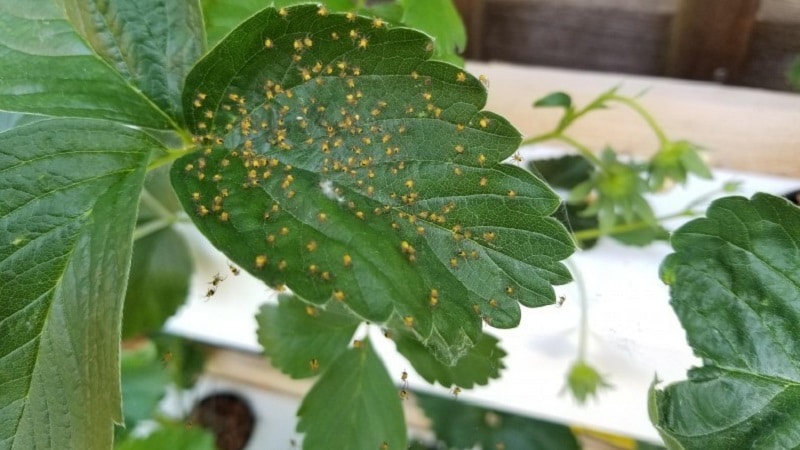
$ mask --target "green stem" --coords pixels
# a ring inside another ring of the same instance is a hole
[[[599,168],[603,167],[603,164],[597,156],[587,147],[583,145],[571,138],[563,134],[559,134],[556,139],[561,141],[571,146],[577,150],[580,154],[594,165]]]
[[[165,165],[169,164],[185,154],[191,150],[190,146],[189,148],[177,149],[168,149],[165,153],[150,161],[147,168],[147,171],[150,171]]]
[[[573,261],[568,259],[564,262],[568,267],[578,288],[578,294],[581,311],[579,324],[578,353],[578,361],[585,361],[587,357],[589,328],[588,317],[588,296],[585,283],[580,271]]]
[[[539,135],[530,137],[523,140],[520,145],[522,146],[535,144],[551,140],[556,138],[560,133],[554,131],[546,133]]]
[[[143,188],[141,194],[140,198],[141,202],[156,213],[160,218],[165,220],[174,219],[175,215],[165,207],[164,207],[162,203],[147,190],[147,188]]]
[[[178,219],[174,216],[170,219],[160,218],[147,222],[141,226],[137,226],[133,233],[134,242],[135,241],[166,228],[168,228],[174,224]]]
[[[659,142],[660,147],[663,147],[669,141],[665,133],[653,116],[637,102],[630,98],[619,96],[613,96],[608,98],[610,100],[619,102],[628,106],[642,117],[655,134]]]
[[[550,132],[528,138],[522,141],[521,145],[531,145],[552,140],[556,140],[561,141],[576,149],[579,153],[597,167],[601,167],[602,163],[590,149],[571,138],[557,131]]]
[[[597,228],[578,231],[573,233],[573,237],[578,241],[584,241],[598,238],[604,235],[613,235],[648,228],[652,226],[652,222],[642,221],[629,223],[613,226],[610,231],[604,232]],[[655,221],[660,223],[669,220],[682,217],[692,217],[697,216],[701,212],[696,210],[698,206],[707,202],[719,194],[726,192],[724,185],[699,196],[687,204],[684,208],[679,211],[655,218]]]

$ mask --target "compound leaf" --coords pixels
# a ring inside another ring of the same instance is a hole
[[[651,392],[651,419],[670,448],[693,449],[797,448],[800,444],[800,337],[797,325],[800,321],[800,209],[783,198],[757,193],[752,198],[730,197],[715,201],[707,211],[707,217],[691,221],[673,234],[672,243],[675,250],[662,264],[661,276],[670,286],[673,307],[686,331],[689,343],[705,365],[689,371],[689,379]]]
[[[131,256],[132,237],[140,191],[151,151],[159,144],[141,131],[109,122],[80,119],[58,119],[42,121],[0,134],[0,299],[0,367],[0,447],[13,449],[110,448],[114,421],[120,422],[119,343],[123,295]]]
[[[386,369],[368,341],[363,341],[359,347],[352,348],[340,355],[324,373],[305,397],[298,412],[299,420],[297,431],[305,433],[303,450],[351,449],[355,450],[396,449],[406,449],[406,428],[399,395]]]
[[[502,360],[506,353],[500,346],[497,338],[484,332],[473,347],[453,366],[446,365],[436,359],[426,347],[413,337],[406,334],[401,334],[393,337],[399,353],[407,358],[417,373],[430,383],[437,382],[446,387],[457,386],[461,388],[471,388],[477,385],[485,385],[492,379],[498,379],[501,371],[504,367]]]
[[[346,351],[360,321],[337,304],[331,304],[326,309],[314,307],[291,296],[281,295],[278,305],[270,304],[263,305],[256,318],[259,325],[258,332],[258,339],[272,363],[293,378],[301,378],[314,376],[327,369],[340,354]]]
[[[164,129],[173,127],[174,122],[92,50],[64,17],[64,13],[53,0],[30,0],[22,2],[14,0],[0,0],[0,65],[0,110],[57,116],[108,119],[145,127]]]
[[[430,38],[414,30],[377,25],[370,19],[326,12],[311,4],[282,10],[266,9],[246,21],[197,64],[187,80],[184,102],[191,130],[204,151],[184,156],[173,166],[172,177],[178,197],[201,231],[236,263],[272,286],[288,285],[301,299],[320,305],[335,297],[367,321],[383,323],[397,316],[446,363],[453,364],[478,338],[482,319],[497,327],[514,327],[520,320],[519,304],[533,307],[555,302],[552,286],[571,279],[560,261],[574,250],[565,228],[549,215],[560,205],[557,195],[543,182],[518,167],[499,163],[513,154],[521,140],[518,132],[502,117],[482,110],[487,94],[480,81],[449,64],[427,60],[431,55]],[[439,295],[436,304],[429,300],[434,289]]]
[[[58,0],[63,6],[70,20],[80,34],[98,55],[130,84],[143,93],[156,105],[179,123],[183,122],[180,100],[185,78],[191,68],[204,51],[205,40],[203,26],[203,18],[198,0],[171,1],[167,0]]]
[[[447,449],[471,449],[475,448],[490,449],[541,450],[577,450],[581,448],[569,427],[563,425],[482,408],[462,402],[441,398],[427,394],[417,393],[416,397],[419,405],[432,422],[432,427],[437,439],[445,444]]]

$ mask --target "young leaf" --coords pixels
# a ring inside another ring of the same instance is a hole
[[[338,357],[315,384],[303,401],[298,412],[299,420],[297,431],[305,433],[303,450],[317,450],[340,449],[366,450],[386,448],[391,449],[404,449],[406,445],[406,428],[398,392],[380,359],[368,341],[364,341],[360,347],[349,349]]]
[[[150,0],[59,0],[65,9],[67,16],[80,34],[97,54],[129,83],[145,95],[162,110],[179,123],[183,122],[180,98],[185,78],[192,66],[204,51],[205,40],[203,26],[203,19],[198,0],[178,1]]]
[[[534,102],[533,107],[559,107],[564,108],[568,110],[572,108],[572,102],[571,97],[567,94],[563,92],[554,92],[547,95]]]
[[[498,339],[488,334],[483,333],[476,344],[453,366],[445,365],[434,357],[428,349],[412,336],[405,334],[398,334],[393,338],[397,347],[398,352],[407,358],[416,371],[429,383],[439,382],[443,386],[448,387],[457,386],[461,388],[471,388],[477,385],[486,385],[490,379],[498,379],[501,371],[504,367],[502,360],[507,354],[500,346]]]
[[[499,163],[515,152],[521,136],[504,118],[481,110],[487,97],[479,80],[448,64],[430,61],[430,38],[416,31],[377,25],[370,19],[320,11],[318,6],[306,5],[279,11],[269,8],[246,21],[197,64],[187,80],[184,102],[193,132],[206,150],[181,158],[172,168],[173,185],[183,205],[202,232],[232,260],[272,286],[288,285],[300,298],[320,305],[335,297],[364,319],[381,324],[397,316],[446,362],[452,365],[478,338],[481,318],[500,328],[519,323],[519,305],[538,306],[555,302],[552,284],[567,283],[570,275],[559,261],[574,251],[564,227],[550,216],[560,201],[547,185],[520,168]],[[441,294],[436,306],[428,300],[432,288]]]
[[[332,304],[324,309],[311,306],[292,296],[281,295],[278,305],[267,304],[262,307],[256,317],[258,324],[258,341],[264,347],[265,353],[277,368],[294,378],[303,378],[317,375],[328,368],[340,354],[346,351],[360,321],[339,305]]]
[[[131,256],[131,245],[139,195],[150,153],[159,144],[141,131],[109,122],[80,119],[58,119],[38,122],[0,134],[0,252],[0,360],[0,387],[0,440],[6,448],[110,448],[114,421],[120,421],[119,342],[123,295]]]
[[[800,321],[800,209],[782,198],[758,193],[752,198],[730,197],[715,201],[708,210],[707,217],[689,222],[673,234],[672,242],[675,252],[666,258],[661,267],[661,278],[669,284],[673,307],[686,331],[689,343],[705,365],[689,371],[689,379],[651,392],[651,419],[671,449],[792,448],[800,445],[797,434],[800,424],[800,339],[797,326]]]
[[[580,446],[573,434],[567,426],[482,408],[459,401],[455,401],[421,393],[415,393],[418,403],[432,422],[433,430],[438,440],[443,442],[448,449],[471,449],[475,448],[490,449],[537,450],[579,450]]]
[[[170,119],[91,50],[65,18],[63,12],[53,0],[0,0],[0,63],[0,109],[44,115],[108,119],[151,128],[169,128],[173,126]]]
[[[193,271],[193,263],[187,246],[182,236],[170,227],[135,240],[131,268],[125,297],[122,334],[123,338],[133,337],[145,333],[151,333],[159,330],[167,319],[175,313],[178,307],[184,303],[188,294],[190,277]]]

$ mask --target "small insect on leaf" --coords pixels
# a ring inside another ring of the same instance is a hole
[[[460,388],[457,386],[451,390],[451,393],[456,399],[461,392],[461,388]]]
[[[226,279],[226,277],[224,277],[219,273],[218,273],[213,276],[211,281],[208,283],[212,285],[212,286],[217,287],[220,283]]]
[[[408,392],[406,389],[402,389],[399,391],[399,395],[401,399],[402,400],[407,400],[408,398]]]
[[[312,358],[309,362],[309,366],[310,370],[315,371],[315,372],[319,370],[319,360],[316,358]]]
[[[564,303],[566,300],[566,296],[564,295],[560,295],[558,298],[556,305],[557,307],[561,307]]]

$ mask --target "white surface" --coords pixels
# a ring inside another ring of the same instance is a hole
[[[579,303],[575,285],[556,287],[557,293],[567,297],[565,305],[523,310],[521,327],[511,330],[486,330],[501,337],[501,345],[508,352],[502,377],[486,386],[463,392],[459,398],[520,414],[624,434],[636,438],[659,441],[657,434],[650,424],[646,413],[646,392],[655,375],[668,381],[684,379],[687,368],[697,363],[685,341],[685,335],[668,303],[668,291],[658,278],[658,265],[671,249],[663,242],[643,248],[626,247],[604,238],[596,248],[575,254],[572,259],[584,278],[588,294],[590,332],[588,360],[614,385],[612,389],[601,391],[598,399],[580,407],[567,395],[560,395],[567,371],[576,358]],[[246,273],[236,277],[230,275],[225,257],[215,250],[194,230],[186,230],[196,244],[199,261],[188,303],[167,324],[168,331],[201,341],[249,351],[261,351],[255,336],[256,325],[254,316],[260,303],[275,300],[275,293]],[[717,188],[725,181],[735,179],[743,182],[738,194],[748,196],[758,191],[780,194],[800,187],[800,181],[759,175],[717,171],[715,181],[693,181],[686,190],[678,189],[659,198],[655,205],[657,216],[678,211],[695,198]],[[430,386],[410,370],[410,364],[395,352],[391,343],[377,336],[375,341],[391,373],[409,372],[409,388],[448,395],[448,390],[440,386]],[[204,298],[209,281],[216,272],[229,275],[211,299]],[[283,414],[294,417],[294,411],[284,409]],[[667,228],[674,229],[680,222],[672,221]],[[537,151],[537,158],[545,154]]]

